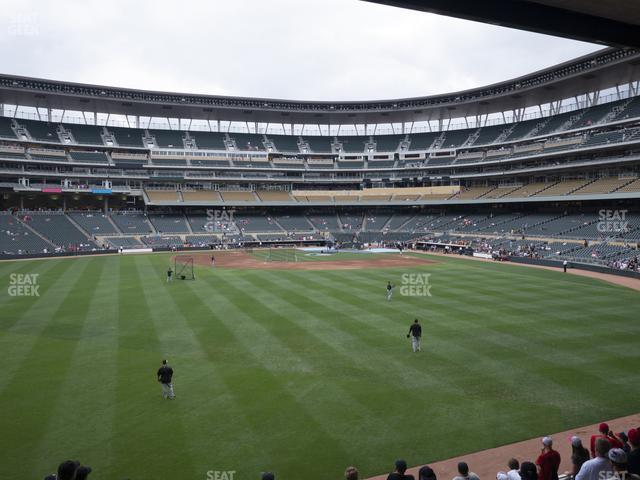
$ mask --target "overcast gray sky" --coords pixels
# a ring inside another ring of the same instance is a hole
[[[410,97],[448,92],[484,85],[514,77],[602,48],[600,46],[353,0],[147,0],[65,0],[54,2],[22,0],[0,10],[0,72],[5,73],[134,88],[210,94],[317,100],[374,99]]]

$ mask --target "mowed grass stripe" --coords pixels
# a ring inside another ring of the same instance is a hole
[[[381,390],[376,392],[380,401],[386,405],[384,416],[392,420],[404,413],[409,404],[418,416],[422,413],[430,418],[430,423],[439,428],[444,428],[452,420],[446,411],[440,411],[435,414],[431,402],[432,398],[428,399],[424,397],[420,400],[412,397],[407,389],[401,389],[388,385],[390,379],[382,377],[377,382]],[[389,444],[393,446],[404,445],[404,448],[398,448],[397,455],[405,448],[411,450],[421,435],[421,431],[409,432],[405,429],[390,429],[377,432],[377,435],[368,435],[369,442],[375,442],[374,438],[384,439]],[[429,392],[429,396],[436,395],[443,397],[441,404],[446,405],[453,397],[446,397],[440,389],[431,389],[421,390],[420,385],[420,378],[416,377],[414,389],[417,395],[421,391]],[[363,459],[365,465],[372,459],[371,455],[369,460]],[[261,284],[270,285],[262,279],[261,279]],[[314,292],[321,289],[311,288]],[[387,399],[389,393],[393,399]],[[346,421],[344,425],[351,426]],[[368,445],[362,445],[365,450]],[[371,390],[371,385],[366,386]],[[378,469],[382,467],[378,463]]]
[[[69,274],[69,282],[56,282],[49,279],[40,283],[39,297],[16,297],[16,303],[25,306],[21,312],[18,306],[14,311],[9,307],[3,307],[3,329],[0,335],[0,347],[5,357],[11,360],[5,364],[0,375],[0,396],[22,366],[23,360],[32,354],[52,317],[61,304],[72,291],[82,273],[88,264],[84,262],[70,262],[54,266],[58,269],[58,274],[64,275]],[[9,320],[5,331],[4,327],[7,316]],[[50,277],[55,277],[53,271]]]
[[[238,471],[238,475],[249,477],[257,471],[273,469],[273,458],[277,457],[282,440],[282,432],[277,429],[272,432],[272,441],[261,443],[257,440],[273,427],[271,417],[276,415],[276,409],[270,410],[270,404],[262,399],[280,399],[279,394],[270,377],[262,372],[263,366],[253,358],[260,356],[251,345],[240,343],[239,338],[243,337],[238,328],[238,324],[243,322],[242,313],[230,304],[222,305],[217,295],[212,295],[211,285],[201,282],[189,282],[183,294],[178,297],[178,305],[202,304],[203,308],[198,310],[199,315],[186,318],[204,343],[208,358],[206,386],[201,387],[211,390],[210,397],[214,404],[221,403],[219,409],[209,413],[199,427],[206,430],[201,435],[207,438],[206,445],[210,444],[212,434],[217,440],[217,448],[208,455],[212,465],[222,466],[223,470],[230,469]],[[194,413],[193,422],[205,416],[207,405],[202,405]],[[261,403],[265,403],[264,408],[259,407]]]
[[[175,367],[178,371],[176,387],[178,391],[182,428],[190,434],[184,438],[193,458],[199,458],[200,462],[193,465],[196,476],[205,474],[208,470],[236,469],[240,472],[246,468],[238,454],[237,442],[249,442],[257,437],[245,419],[230,416],[231,412],[240,416],[242,412],[233,400],[233,392],[221,377],[217,363],[210,354],[208,343],[201,336],[204,330],[199,324],[211,325],[212,318],[210,306],[191,291],[192,282],[184,282],[177,280],[171,283],[166,283],[166,268],[159,262],[147,265],[154,270],[155,278],[149,280],[162,286],[164,293],[158,307],[170,321],[172,325],[167,327],[168,338],[177,338],[170,329],[175,328],[188,338],[182,340],[182,345],[172,346],[176,353],[174,357],[176,361]],[[225,433],[228,440],[222,448],[220,440]],[[237,355],[238,351],[229,351],[228,354]],[[250,453],[257,453],[258,449],[254,447]],[[206,370],[205,378],[200,372]],[[183,312],[190,312],[189,317]]]
[[[162,478],[168,468],[174,468],[182,472],[188,479],[196,476],[181,420],[181,405],[176,402],[162,399],[160,386],[157,381],[155,374],[163,358],[171,358],[170,353],[174,353],[168,334],[174,327],[174,320],[164,305],[165,293],[153,278],[153,269],[149,256],[135,256],[129,261],[127,275],[131,275],[138,280],[138,289],[136,296],[139,308],[134,311],[130,321],[135,322],[149,339],[147,344],[154,347],[144,351],[130,352],[128,359],[119,358],[118,369],[134,368],[135,372],[128,372],[128,378],[136,383],[125,385],[119,384],[117,388],[117,399],[116,420],[127,411],[126,400],[127,395],[135,394],[144,400],[145,408],[135,416],[135,422],[125,426],[118,420],[119,425],[126,430],[115,434],[120,438],[112,447],[118,451],[125,445],[135,450],[140,457],[145,459],[144,463],[127,472],[117,472],[118,475],[145,476],[152,478]],[[158,448],[157,443],[148,441],[149,436],[156,437],[162,442],[171,443],[171,448]],[[175,339],[177,343],[182,342],[182,338]]]
[[[38,458],[79,458],[99,472],[112,463],[113,459],[109,444],[112,434],[114,415],[115,385],[117,381],[116,359],[117,355],[117,331],[114,323],[117,313],[120,262],[114,257],[98,262],[101,271],[93,270],[96,280],[88,289],[93,295],[87,295],[88,305],[83,319],[81,310],[73,312],[82,326],[68,367],[66,379],[61,385],[62,393],[50,417],[46,432],[40,442]],[[66,429],[69,434],[63,439],[58,439],[59,432]]]
[[[396,456],[416,465],[634,412],[640,389],[636,381],[640,355],[634,342],[640,328],[635,320],[640,301],[637,292],[557,272],[451,258],[413,268],[336,271],[266,271],[196,268],[197,281],[164,283],[171,254],[146,256],[94,257],[91,262],[107,262],[102,270],[87,266],[84,259],[32,263],[47,274],[40,278],[48,300],[32,310],[33,302],[0,298],[17,316],[14,330],[0,332],[0,341],[18,355],[19,363],[7,362],[0,376],[13,394],[0,393],[0,410],[21,420],[15,424],[29,432],[19,436],[4,417],[0,424],[5,434],[0,447],[0,462],[22,479],[49,473],[62,458],[45,458],[58,438],[75,438],[85,422],[86,440],[72,452],[106,478],[207,478],[206,470],[237,470],[236,478],[250,478],[265,470],[275,470],[277,476],[315,480],[340,476],[346,464],[356,463],[364,477],[387,471]],[[72,396],[66,403],[58,391],[32,422],[31,407],[40,393],[42,369],[53,368],[60,379],[59,389]],[[164,354],[175,365],[177,401],[163,401],[154,374]],[[403,273],[430,273],[433,298],[400,296]],[[405,336],[413,317],[421,318],[425,331],[424,352],[414,355]],[[391,302],[386,302],[384,286],[389,278],[398,286]],[[47,365],[53,350],[64,356],[61,368]],[[80,419],[64,423],[65,406]],[[85,287],[91,269],[98,284]],[[75,307],[75,295],[92,299]],[[5,272],[29,271],[22,266]],[[66,319],[58,312],[63,301]],[[26,455],[13,455],[16,448]]]
[[[371,463],[375,458],[374,451],[383,443],[390,445],[415,442],[421,433],[417,431],[409,432],[404,428],[398,429],[397,422],[404,415],[408,404],[417,411],[431,412],[423,392],[436,392],[443,397],[454,398],[463,394],[463,389],[451,394],[451,388],[445,388],[445,382],[416,370],[412,364],[420,361],[419,357],[409,353],[403,341],[396,343],[404,348],[396,348],[395,356],[374,345],[363,345],[352,335],[343,333],[339,330],[316,325],[302,309],[301,314],[291,311],[293,290],[305,282],[294,282],[291,289],[284,285],[280,274],[280,280],[276,285],[261,274],[259,279],[243,275],[243,279],[253,283],[252,296],[256,290],[266,290],[261,296],[280,312],[287,313],[298,322],[303,321],[308,324],[302,329],[315,336],[314,330],[327,331],[325,343],[341,345],[340,355],[317,359],[327,363],[323,377],[322,388],[327,389],[328,385],[337,384],[344,390],[351,389],[358,405],[371,403],[372,389],[383,408],[375,408],[370,419],[358,414],[352,415],[347,407],[338,405],[348,399],[350,395],[340,395],[336,406],[336,397],[323,398],[322,394],[317,398],[308,397],[305,402],[321,404],[317,408],[320,415],[325,404],[332,406],[331,413],[325,421],[348,436],[351,454],[360,461],[363,466]],[[336,311],[327,311],[314,304],[314,308],[325,322],[336,317]],[[343,316],[338,321],[343,325],[360,323],[354,319]],[[397,371],[389,371],[389,364],[398,364]],[[443,418],[435,416],[431,421],[437,425]],[[359,395],[359,385],[368,395]],[[334,360],[342,364],[342,368],[333,365]],[[401,375],[407,381],[399,381]],[[277,289],[271,294],[269,288]],[[385,369],[380,362],[387,364]],[[283,297],[277,297],[278,291]],[[348,337],[345,341],[341,341],[343,337]],[[426,357],[421,360],[429,361]]]
[[[14,443],[5,447],[17,458],[21,459],[31,467],[31,475],[38,476],[43,475],[42,466],[29,459],[58,458],[59,448],[72,448],[73,438],[61,438],[54,444],[43,448],[40,443],[47,432],[51,417],[59,402],[64,403],[69,397],[69,393],[64,391],[62,387],[67,379],[71,358],[80,338],[80,334],[94,287],[103,264],[92,259],[82,259],[77,266],[79,272],[72,282],[66,284],[66,291],[58,293],[62,300],[50,316],[42,316],[41,320],[45,325],[28,355],[22,361],[12,380],[5,388],[0,396],[0,402],[4,403],[5,396],[24,399],[19,405],[13,404],[17,411],[5,411],[8,427],[2,431],[14,431]],[[28,420],[19,414],[20,410],[29,412]],[[27,421],[31,424],[29,429],[24,427]]]
[[[309,366],[297,353],[308,348],[319,348],[318,344],[303,336],[298,336],[297,328],[286,318],[277,313],[265,311],[265,306],[256,300],[252,293],[236,286],[237,279],[225,278],[223,282],[217,277],[206,277],[207,283],[216,281],[216,293],[223,294],[215,299],[221,303],[228,302],[238,310],[239,315],[230,317],[221,312],[219,317],[223,322],[234,321],[235,327],[229,324],[240,347],[250,355],[251,359],[247,364],[248,371],[243,373],[255,378],[257,385],[243,381],[232,387],[239,397],[243,398],[249,411],[253,411],[257,402],[262,403],[261,396],[272,401],[276,399],[280,407],[270,419],[251,415],[247,417],[254,427],[262,432],[269,431],[278,439],[275,444],[278,450],[284,448],[278,442],[286,442],[288,456],[278,455],[278,463],[273,467],[294,476],[294,458],[309,451],[315,451],[327,461],[345,457],[345,445],[327,431],[327,427],[316,420],[308,406],[298,402],[291,389],[294,385],[317,388],[316,383],[309,385],[309,379],[318,379]],[[288,436],[278,428],[285,420],[296,433]],[[288,336],[299,339],[296,346],[285,338],[278,340],[283,333],[289,330]],[[269,352],[262,350],[265,342],[273,347],[274,351]],[[293,370],[285,364],[287,360],[298,366]],[[256,398],[254,388],[260,386],[260,396]],[[222,304],[223,312],[230,306]],[[304,434],[310,431],[314,432],[311,437]],[[281,416],[286,415],[288,421]]]
[[[114,462],[105,470],[105,478],[131,478],[146,477],[145,472],[158,476],[158,463],[164,458],[160,446],[167,442],[168,431],[158,432],[161,420],[166,415],[156,414],[150,419],[149,410],[159,394],[157,382],[154,381],[155,371],[158,367],[159,346],[142,292],[142,281],[135,266],[139,257],[120,257],[119,293],[117,300],[117,317],[115,321],[117,329],[117,345],[115,399],[113,425],[113,434],[107,446],[114,458],[127,458],[132,460],[125,462]]]
[[[268,295],[274,294],[279,290],[285,292],[280,300],[286,303],[282,310],[288,311],[295,308],[293,317],[298,322],[305,322],[304,328],[311,335],[326,337],[322,340],[348,359],[350,363],[359,368],[354,374],[371,376],[379,381],[379,371],[384,370],[390,374],[390,378],[383,382],[391,388],[403,388],[414,390],[418,387],[430,389],[435,388],[452,393],[463,393],[457,386],[445,381],[437,381],[435,377],[425,376],[420,364],[413,365],[399,360],[398,354],[406,353],[408,348],[405,336],[407,328],[400,328],[386,316],[381,316],[371,307],[372,302],[367,303],[369,309],[355,308],[342,297],[328,295],[320,282],[311,282],[300,273],[289,272],[277,276],[278,282],[261,282]],[[309,286],[314,293],[312,296],[308,295]],[[385,342],[379,341],[386,336]],[[332,361],[333,355],[326,361]]]
[[[57,282],[51,280],[63,278],[69,270],[72,275],[76,275],[77,269],[82,266],[73,262],[65,262],[53,260],[32,263],[26,262],[21,263],[26,268],[14,273],[29,274],[40,274],[37,278],[37,296],[26,295],[22,296],[10,296],[8,291],[10,276],[7,277],[6,289],[2,292],[0,307],[3,311],[1,328],[16,333],[23,333],[18,327],[24,327],[24,331],[28,332],[32,324],[28,321],[32,317],[38,318],[38,311],[46,312],[50,303],[44,298],[47,291],[53,287],[65,288],[64,281],[60,280],[61,285],[57,285]],[[74,282],[73,277],[69,281]]]
[[[213,470],[236,470],[239,476],[250,476],[260,469],[268,469],[271,457],[268,445],[257,443],[263,432],[255,431],[242,406],[247,400],[245,395],[255,400],[255,391],[247,392],[237,386],[244,384],[246,364],[252,362],[247,352],[238,349],[231,331],[224,326],[216,314],[217,307],[208,290],[202,293],[192,290],[192,286],[205,285],[194,282],[176,282],[167,287],[168,294],[174,304],[172,308],[193,333],[202,355],[194,355],[190,352],[180,352],[176,366],[178,373],[176,387],[180,396],[179,402],[189,414],[182,417],[183,424],[189,432],[188,442],[191,450],[200,461],[193,468],[198,472]],[[158,281],[163,281],[165,266],[156,262],[155,269]],[[256,388],[255,384],[247,384],[247,389]],[[240,374],[236,362],[243,364]]]

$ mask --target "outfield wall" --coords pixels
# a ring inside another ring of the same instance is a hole
[[[640,279],[640,273],[628,270],[619,270],[596,265],[586,264],[574,262],[568,262],[568,268],[574,269],[591,271],[595,272]],[[508,258],[510,262],[523,264],[544,266],[562,269],[563,265],[563,262],[543,259],[535,259],[527,257],[516,257],[510,256]]]

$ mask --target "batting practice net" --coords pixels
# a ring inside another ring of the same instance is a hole
[[[176,256],[175,259],[174,270],[176,279],[185,280],[195,280],[194,271],[194,260],[192,256],[184,256]]]

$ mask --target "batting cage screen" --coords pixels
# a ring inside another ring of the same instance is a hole
[[[175,261],[174,270],[176,279],[185,280],[195,280],[194,271],[194,262],[192,256],[181,256],[175,256]]]

